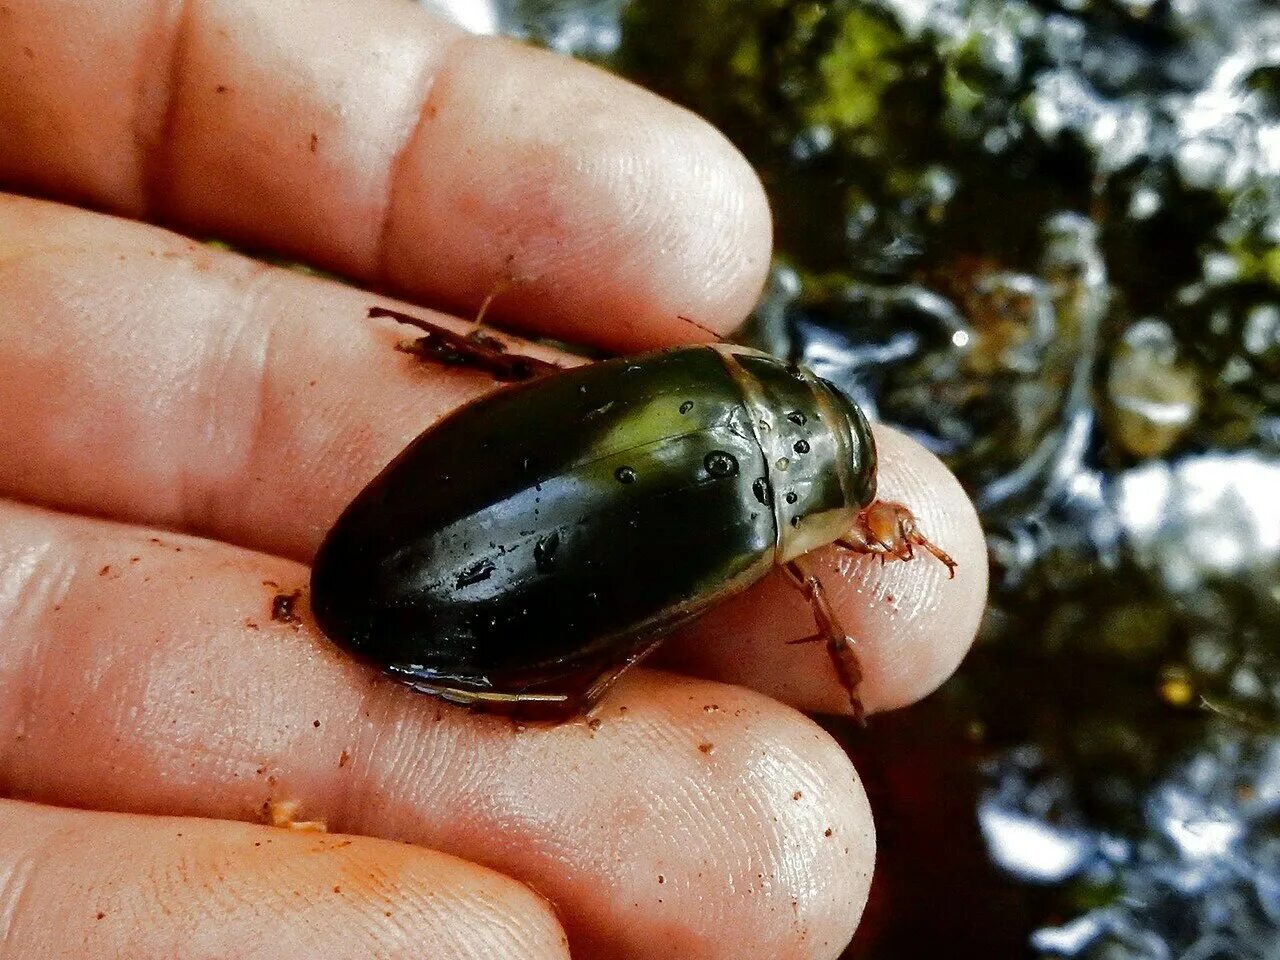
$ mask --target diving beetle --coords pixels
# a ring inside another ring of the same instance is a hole
[[[354,499],[327,534],[313,564],[311,604],[318,624],[333,641],[422,692],[465,705],[562,718],[590,709],[616,679],[677,627],[781,565],[812,605],[818,632],[858,715],[860,671],[853,641],[838,624],[817,579],[799,562],[805,553],[827,544],[891,559],[910,559],[920,546],[954,571],[955,562],[920,533],[907,507],[875,499],[877,463],[874,438],[862,411],[837,387],[795,364],[727,343],[689,346],[566,368],[508,353],[497,338],[459,335],[408,315],[375,308],[370,315],[389,316],[425,330],[415,352],[445,362],[480,367],[511,383],[464,406],[421,434]]]

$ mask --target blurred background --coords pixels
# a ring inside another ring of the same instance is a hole
[[[997,957],[1181,960],[1280,959],[1280,2],[1259,0],[437,0],[472,30],[513,34],[601,64],[700,113],[724,131],[756,166],[772,198],[778,255],[766,295],[741,339],[803,362],[844,387],[875,416],[908,431],[949,462],[981,508],[993,566],[992,604],[977,646],[957,677],[921,707],[874,720],[868,731],[831,723],[864,775],[880,825],[880,862],[871,902],[850,958]]]

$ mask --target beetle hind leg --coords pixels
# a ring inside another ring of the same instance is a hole
[[[410,680],[407,685],[416,691],[434,696],[447,702],[462,706],[485,708],[496,708],[506,705],[547,705],[548,709],[553,709],[567,703],[571,698],[564,694],[520,693],[505,693],[490,691],[479,691],[420,680]],[[399,676],[393,672],[393,676]]]
[[[477,712],[509,716],[518,721],[559,724],[590,714],[621,676],[660,645],[664,637],[648,638],[620,660],[609,657],[597,657],[567,669],[553,671],[540,676],[526,677],[520,682],[483,680],[484,687],[461,684],[451,677],[435,675],[419,664],[395,663],[385,666],[383,671],[417,691]]]
[[[909,508],[902,504],[889,501],[875,500],[861,511],[853,528],[841,538],[835,541],[836,545],[853,552],[878,556],[883,563],[886,559],[913,560],[917,546],[926,551],[947,567],[949,578],[954,578],[957,564],[950,556],[921,532],[917,520]]]
[[[484,331],[482,314],[493,298],[491,294],[469,333],[462,334],[413,315],[378,306],[370,308],[367,315],[371,318],[388,318],[421,331],[421,336],[397,349],[421,359],[442,364],[447,367],[468,367],[486,372],[500,382],[520,381],[560,370],[559,366],[548,361],[509,351],[506,342]]]
[[[799,562],[793,560],[782,566],[792,583],[805,595],[813,613],[818,633],[788,643],[793,644],[824,642],[835,672],[848,697],[853,718],[862,726],[866,723],[865,709],[858,693],[863,677],[863,671],[855,647],[855,641],[841,627],[827,597],[821,581],[802,567]]]
[[[579,700],[569,693],[534,691],[505,691],[469,688],[443,679],[424,675],[420,667],[409,664],[390,664],[384,668],[386,673],[418,692],[432,696],[446,702],[482,712],[526,716],[531,716],[536,719],[560,719],[570,717],[578,710]]]

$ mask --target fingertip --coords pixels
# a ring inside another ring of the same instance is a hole
[[[737,958],[745,955],[829,960],[839,955],[854,933],[867,898],[875,862],[875,830],[866,792],[847,754],[826,731],[796,711],[754,691],[646,670],[633,671],[599,706],[594,737],[598,755],[620,757],[616,774],[601,781],[602,795],[585,794],[585,799],[607,801],[588,805],[584,824],[599,829],[610,823],[619,838],[617,881],[610,926],[648,931],[642,942],[632,934],[622,937],[600,926],[582,936],[586,955]]]
[[[945,565],[921,551],[913,561],[881,563],[878,558],[829,547],[810,553],[805,561],[820,580],[844,630],[853,638],[863,675],[857,694],[868,713],[894,709],[921,700],[953,673],[974,639],[985,605],[988,572],[985,542],[974,507],[956,478],[936,456],[894,429],[875,426],[880,456],[878,496],[905,504],[915,516],[923,533],[956,561],[954,578]],[[746,593],[714,609],[670,644],[663,661],[694,673],[749,686],[809,711],[848,714],[852,705],[831,663],[824,643],[792,643],[815,633],[816,625],[808,602],[781,572],[775,571]]]
[[[851,555],[829,548],[816,557],[836,603],[858,627],[861,655],[867,675],[861,694],[868,712],[896,709],[918,701],[936,689],[956,670],[972,643],[985,607],[988,579],[988,565],[984,535],[973,503],[953,473],[934,455],[918,443],[890,427],[876,425],[875,432],[881,459],[879,497],[905,504],[915,516],[922,532],[955,560],[954,577],[945,565],[922,552],[911,562],[880,563],[875,557]],[[844,713],[843,697],[826,697],[831,706]]]
[[[746,160],[719,132],[695,115],[595,67],[502,39],[473,38],[456,45],[436,77],[422,121],[400,161],[385,240],[384,273],[393,286],[470,312],[503,281],[513,281],[494,304],[493,311],[521,329],[624,351],[716,338],[738,326],[756,301],[768,268],[772,230],[764,188]]]
[[[14,880],[0,932],[16,956],[55,956],[78,960],[105,960],[110,957],[265,956],[286,960],[323,956],[335,960],[373,956],[396,960],[427,956],[450,960],[566,960],[567,940],[548,904],[525,886],[490,870],[441,853],[372,838],[300,832],[213,820],[77,811],[0,799],[0,875]]]
[[[866,794],[848,756],[821,727],[780,703],[745,689],[641,669],[629,672],[591,714],[562,724],[513,727],[505,718],[458,715],[388,684],[374,712],[389,727],[347,808],[360,828],[456,850],[530,883],[558,903],[577,958],[681,957],[726,960],[750,956],[830,960],[849,942],[865,904],[875,857],[874,829]]]

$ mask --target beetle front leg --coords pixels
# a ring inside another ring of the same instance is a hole
[[[949,578],[954,578],[957,564],[948,554],[926,537],[919,529],[917,520],[906,505],[889,501],[875,500],[861,511],[852,530],[836,541],[836,545],[854,552],[879,556],[882,561],[888,558],[903,560],[914,559],[916,546],[924,549],[947,567]]]
[[[792,582],[805,596],[810,605],[818,631],[815,635],[788,642],[794,644],[825,641],[831,661],[841,684],[847,692],[854,719],[861,725],[866,725],[865,710],[857,692],[863,678],[861,664],[854,647],[855,641],[840,626],[820,580],[806,571],[794,560],[783,565],[784,570]]]

